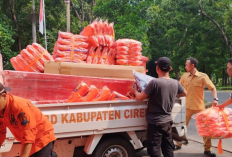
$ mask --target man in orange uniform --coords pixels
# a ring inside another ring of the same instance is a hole
[[[11,95],[6,93],[9,89],[0,83],[0,144],[2,145],[6,137],[6,127],[8,127],[11,132],[14,136],[16,140],[21,142],[22,145],[20,157],[52,157],[52,152],[56,138],[54,134],[54,129],[52,125],[48,119],[44,116],[38,108],[33,105],[30,101],[23,98]]]
[[[216,89],[214,85],[206,74],[198,71],[197,68],[198,61],[194,58],[191,57],[187,59],[185,66],[187,73],[183,74],[183,75],[180,80],[180,83],[185,86],[184,87],[187,92],[186,101],[186,125],[188,126],[190,120],[192,115],[200,112],[205,109],[204,100],[204,86],[206,85],[208,89],[212,91],[213,100],[212,103],[213,105],[217,105],[218,103],[217,93]],[[211,139],[205,137],[203,138],[204,144],[204,154],[205,154],[210,157],[216,157],[216,153],[211,152],[212,148]],[[181,145],[177,144],[176,146],[176,150],[181,148]]]

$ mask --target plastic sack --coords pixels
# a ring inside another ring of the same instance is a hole
[[[26,48],[28,52],[36,58],[39,58],[38,62],[39,61],[44,67],[44,62],[46,61],[44,57],[42,56],[41,55],[32,45],[28,45]]]
[[[131,99],[115,91],[113,91],[111,97],[110,96],[109,100],[128,100]]]
[[[232,136],[232,109],[230,108],[220,109],[222,108],[216,107],[212,107],[208,109],[206,109],[192,116],[192,118],[196,119],[196,122],[197,130],[200,136],[205,137],[207,137],[213,139],[220,139],[219,141],[218,148],[219,154],[222,154],[223,153],[221,139],[226,138],[231,138]]]
[[[155,79],[155,78],[145,74],[137,72],[133,70],[133,72],[136,82],[136,86],[137,84],[138,90],[139,92],[143,91],[151,80]]]
[[[89,46],[88,39],[89,38],[85,36],[72,34],[73,33],[63,32],[59,31],[59,35],[56,43],[54,47],[53,56],[53,57],[55,61],[72,62],[78,63],[86,60],[87,58],[87,54]],[[84,54],[86,55],[83,55]],[[80,61],[81,60],[83,61]]]
[[[25,59],[26,60],[28,64],[30,64],[35,61],[36,58],[29,53],[26,49],[24,49],[19,53],[22,55],[23,59]],[[41,72],[45,71],[44,70],[44,69],[43,65],[39,62],[38,61],[36,62],[32,65],[35,69],[37,69]]]
[[[86,63],[91,64],[93,61],[93,59],[95,52],[96,47],[92,46],[89,51],[88,56],[86,62]]]
[[[58,38],[58,40],[57,40],[60,45],[72,45],[73,43],[74,47],[80,48],[79,47],[83,48],[87,48],[89,44],[85,42],[79,41],[74,41],[71,39],[66,39]]]
[[[113,41],[114,39],[114,27],[113,29],[114,23],[112,23],[108,24],[108,20],[105,20],[103,23],[101,18],[98,22],[98,19],[95,19],[93,22],[86,27],[84,29],[80,34],[84,36],[89,36],[87,37],[98,35],[108,35],[112,37],[113,37]]]
[[[11,63],[14,69],[18,71],[23,71],[24,68],[18,63],[16,57],[12,57],[10,60]]]
[[[99,93],[98,89],[95,87],[97,86],[91,85],[87,94],[87,95],[79,99],[78,102],[89,102],[96,98]]]
[[[130,61],[129,59],[128,64],[128,65],[135,66],[139,66],[143,64],[143,61]]]
[[[55,62],[70,62],[71,61],[71,57],[57,57],[56,59],[55,57]],[[86,62],[82,60],[77,57],[78,58],[74,57],[72,59],[73,64],[74,63],[86,63]]]
[[[113,45],[113,47],[120,46],[133,47],[142,46],[142,43],[139,41],[131,39],[118,39]]]
[[[102,48],[103,47],[99,46],[96,51],[93,58],[92,64],[98,64],[101,54]]]
[[[108,51],[109,50],[108,47],[104,47],[102,51],[101,55],[99,59],[98,64],[106,64],[106,62]]]
[[[71,39],[72,41],[73,37],[75,41],[79,41],[86,42],[88,41],[88,37],[81,35],[73,35],[72,33],[59,31],[58,35],[59,33],[59,37],[63,38],[64,39]]]
[[[96,35],[94,36],[90,36],[88,42],[89,40],[89,44],[92,46],[98,47],[99,46],[104,46],[111,47],[111,44],[112,46],[114,40],[112,36],[106,35]]]
[[[71,51],[72,49],[72,45],[63,45],[57,44],[57,46],[58,50],[63,51]],[[73,50],[77,52],[87,53],[88,51],[88,50],[80,46],[79,48],[78,46],[76,47],[74,46]]]
[[[40,74],[40,71],[32,66],[28,67],[29,65],[26,60],[24,60],[22,56],[19,54],[16,56],[17,61],[23,68],[22,72],[23,71],[34,72],[39,72]]]
[[[116,64],[119,65],[125,65],[138,66],[143,64],[143,61],[141,61],[142,57],[142,52],[141,54],[142,47],[142,43],[138,41],[131,39],[118,39],[112,46],[115,50],[117,55],[116,56]]]
[[[230,108],[226,108],[223,110],[217,107],[214,107],[207,109],[200,112],[192,117],[196,119],[196,125],[200,136],[213,138],[214,139],[219,139],[232,137],[232,132],[230,133],[231,132],[227,129],[232,127],[232,119],[231,121],[232,113],[232,109]]]
[[[35,48],[37,51],[37,53],[38,51],[40,55],[44,53],[43,58],[46,60],[54,61],[52,57],[48,51],[44,49],[41,45],[37,43],[33,43],[32,45],[34,49]]]
[[[89,88],[87,84],[82,81],[72,93],[70,97],[69,97],[67,101],[68,103],[71,102],[78,102],[80,98],[86,95],[89,90]]]
[[[56,54],[57,54],[57,57],[70,57],[71,55],[71,51],[62,51],[58,50]],[[74,57],[78,58],[82,60],[85,60],[87,58],[87,54],[81,53],[74,53],[73,56]]]
[[[90,36],[98,34],[97,33],[95,27],[93,26],[97,24],[95,24],[96,22],[96,20],[91,23],[91,24],[84,28],[84,29],[81,33],[81,35],[86,36]]]
[[[11,63],[15,69],[16,70],[20,71],[37,72],[43,72],[44,70],[44,64],[45,60],[52,60],[53,62],[53,59],[49,53],[40,45],[36,43],[31,44],[33,45],[28,45],[26,48],[26,49],[21,50],[20,54],[15,57],[16,58],[11,59]],[[18,67],[17,65],[18,63]]]
[[[122,59],[118,59],[117,61],[116,59],[116,64],[119,65],[128,65],[128,60]]]
[[[105,101],[109,100],[110,96],[111,98],[111,93],[108,87],[106,86],[104,86],[99,93],[97,97],[98,98],[96,98],[91,101]]]

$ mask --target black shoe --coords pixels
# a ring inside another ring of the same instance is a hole
[[[175,145],[175,147],[174,151],[181,149],[181,147],[177,145]]]
[[[204,151],[204,155],[205,154],[210,157],[216,157],[216,154],[210,151]]]

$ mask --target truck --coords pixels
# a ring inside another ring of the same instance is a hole
[[[55,136],[57,137],[54,147],[54,157],[83,157],[87,156],[98,157],[134,157],[135,153],[146,147],[146,132],[147,128],[146,117],[147,105],[148,99],[143,101],[131,100],[107,101],[66,103],[60,100],[64,99],[60,95],[58,103],[54,103],[54,99],[59,97],[53,95],[49,98],[53,99],[53,101],[45,101],[42,103],[38,101],[32,101],[52,123],[54,127]],[[75,76],[71,76],[47,74],[46,80],[41,74],[36,74],[37,76],[33,74],[25,72],[6,71],[2,71],[3,80],[5,85],[11,87],[13,89],[11,94],[26,97],[29,95],[40,95],[41,90],[45,87],[46,81],[51,84],[57,84],[57,80],[60,82],[63,76],[64,81],[68,76],[70,81],[75,80],[88,80],[81,77]],[[185,97],[176,98],[172,112],[173,123],[172,130],[173,139],[178,142],[184,144],[188,144],[187,135],[187,130],[185,122]],[[20,155],[21,144],[16,140],[9,130],[7,130],[6,139],[2,145],[0,151],[0,157],[15,157]],[[109,83],[105,82],[108,86],[113,81],[115,89],[120,90],[122,83],[127,82],[126,80],[110,80]],[[27,89],[24,94],[19,92],[19,88],[23,88]],[[97,78],[92,78],[97,82],[102,82],[107,81]],[[48,77],[59,77],[59,79],[54,79],[49,81]],[[34,82],[36,85],[36,89],[30,85]],[[68,86],[66,80],[66,87]],[[45,93],[44,96],[49,95]]]

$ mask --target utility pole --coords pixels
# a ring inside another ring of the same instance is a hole
[[[32,8],[33,12],[32,17],[32,35],[33,43],[36,43],[36,23],[35,10],[35,4],[34,0],[32,2]]]
[[[66,16],[67,21],[66,19],[67,27],[67,32],[70,32],[70,0],[64,0],[64,2],[66,5],[66,14],[67,18]]]

